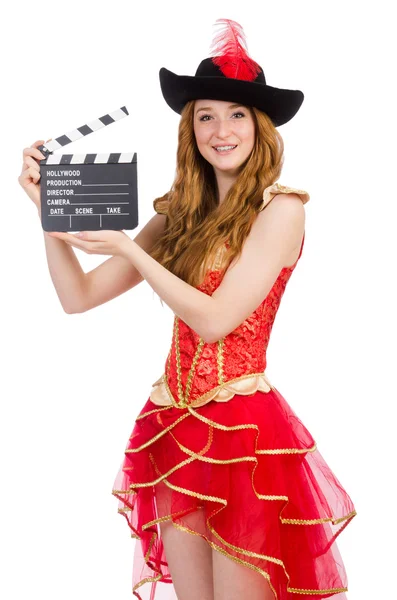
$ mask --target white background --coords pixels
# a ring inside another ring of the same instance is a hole
[[[162,65],[179,74],[194,75],[200,61],[207,57],[217,18],[232,18],[244,26],[250,55],[262,65],[269,85],[303,90],[306,99],[296,117],[279,129],[285,143],[285,166],[279,182],[307,190],[312,198],[306,206],[306,239],[303,255],[284,295],[267,353],[269,377],[313,434],[319,449],[355,503],[358,514],[337,540],[349,578],[348,600],[391,598],[395,565],[395,425],[396,297],[395,293],[396,153],[395,33],[390,2],[312,1],[265,3],[220,1],[144,3],[42,0],[9,4],[3,16],[1,113],[2,219],[1,251],[2,301],[1,454],[1,596],[10,600],[39,597],[43,600],[131,598],[132,539],[111,490],[136,416],[147,399],[152,383],[161,375],[171,340],[173,314],[145,282],[110,303],[84,314],[68,315],[63,311],[49,276],[42,232],[36,209],[18,184],[23,148],[40,139],[53,138],[125,104],[131,116],[69,146],[66,152],[138,152],[139,229],[127,232],[132,238],[153,215],[152,201],[169,190],[175,173],[178,115],[167,106],[160,91],[158,72]],[[107,258],[76,251],[86,273]]]

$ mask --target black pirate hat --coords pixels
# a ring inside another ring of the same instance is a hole
[[[270,118],[276,127],[284,124],[293,118],[298,111],[304,99],[303,91],[286,89],[269,86],[266,81],[262,67],[249,57],[244,33],[241,26],[234,21],[226,19],[219,19],[215,22],[224,26],[224,30],[215,36],[210,52],[211,57],[203,59],[197,69],[195,76],[178,75],[163,67],[159,72],[161,89],[166,102],[176,113],[181,114],[183,107],[189,100],[202,99],[213,99],[236,102],[249,106],[253,106],[265,112]]]

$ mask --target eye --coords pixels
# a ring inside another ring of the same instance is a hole
[[[242,115],[244,118],[245,114],[243,112],[240,111],[233,113],[232,117],[233,116],[238,115]],[[204,115],[198,119],[201,121],[204,121],[205,117],[213,118],[209,115]]]

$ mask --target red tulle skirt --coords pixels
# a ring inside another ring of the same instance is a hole
[[[212,401],[198,409],[156,406],[149,399],[138,416],[112,491],[120,501],[118,510],[126,519],[133,538],[137,539],[133,570],[133,594],[141,600],[142,584],[151,583],[151,600],[155,598],[156,582],[172,583],[161,535],[160,523],[170,519],[177,528],[203,537],[212,548],[265,576],[276,600],[327,598],[346,600],[347,576],[335,539],[356,514],[353,502],[321,455],[312,436],[280,393],[274,387],[269,393],[258,391],[250,396],[236,395],[226,403]]]

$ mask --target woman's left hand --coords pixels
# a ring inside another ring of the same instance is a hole
[[[71,234],[67,232],[47,232],[47,235],[58,238],[75,247],[89,254],[95,254],[117,256],[123,256],[131,239],[122,230],[99,230],[97,231],[82,231],[76,234]]]

